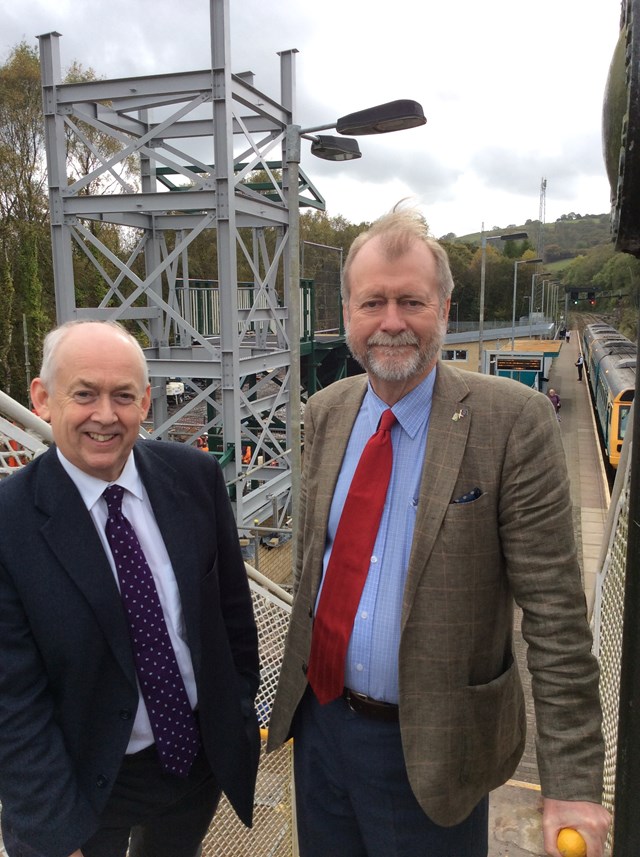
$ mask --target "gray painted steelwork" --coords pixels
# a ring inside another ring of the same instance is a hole
[[[241,527],[270,516],[276,503],[281,521],[289,514],[298,476],[300,439],[299,301],[299,203],[324,210],[324,200],[299,169],[299,126],[295,125],[295,49],[281,53],[280,103],[254,87],[252,74],[233,75],[230,69],[229,0],[211,0],[211,69],[174,74],[62,84],[58,32],[39,36],[57,316],[59,323],[75,318],[118,319],[142,333],[153,382],[153,437],[176,437],[196,410],[206,406],[204,423],[186,443],[205,431],[220,457]],[[84,252],[104,284],[104,296],[98,306],[77,306],[73,270],[73,252]],[[189,247],[203,232],[217,249],[218,269],[207,286],[189,280]],[[104,222],[128,229],[135,238],[130,258],[121,260],[100,240],[91,224]],[[67,136],[93,154],[94,167],[68,181]],[[165,393],[166,378],[181,377],[190,396],[176,412],[170,411]],[[247,186],[246,181],[254,170],[264,171],[272,183],[268,196]],[[111,139],[115,154],[101,155],[92,144],[87,127]],[[250,288],[238,285],[238,258],[248,262],[254,277]],[[132,180],[125,167],[132,157],[139,164],[140,178]],[[97,182],[109,179],[116,191],[93,193]],[[274,170],[273,161],[280,165],[282,180]],[[241,461],[248,445],[251,459]]]

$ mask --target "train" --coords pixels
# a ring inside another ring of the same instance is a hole
[[[582,338],[582,343],[584,362],[594,404],[594,410],[604,446],[607,460],[613,468],[617,468],[619,460],[635,390],[637,348],[635,344],[610,325],[603,322],[597,322],[585,326]]]

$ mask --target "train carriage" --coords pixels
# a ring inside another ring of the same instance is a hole
[[[600,359],[616,344],[627,345],[631,344],[627,338],[610,325],[603,323],[594,323],[584,328],[583,335],[583,356],[587,373],[594,398],[596,393],[598,374],[598,367]]]
[[[635,370],[636,346],[625,338],[620,340],[604,340],[594,343],[591,354],[591,364],[588,368],[590,386],[595,400],[600,382],[602,372],[606,369],[614,369],[620,364],[627,364],[624,366],[620,365],[620,368],[627,368],[631,365]],[[636,386],[633,378],[631,387]],[[627,363],[632,360],[632,364]]]
[[[636,345],[608,325],[594,324],[586,327],[583,336],[583,348],[586,367],[595,407],[596,418],[604,444],[608,461],[614,468],[618,465],[632,401],[634,397],[636,368]]]

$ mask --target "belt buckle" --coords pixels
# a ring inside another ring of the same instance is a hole
[[[348,706],[351,711],[355,713],[360,713],[354,706],[354,701],[360,701],[362,702],[366,700],[366,698],[363,694],[359,694],[355,692],[350,689],[347,689],[346,694],[346,699]]]

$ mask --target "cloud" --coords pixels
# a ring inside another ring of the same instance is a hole
[[[283,0],[267,6],[257,0],[229,0],[231,71],[254,71],[256,88],[278,101],[280,97],[280,52],[296,48],[297,121],[304,126],[328,123],[347,113],[400,97],[421,102],[429,123],[421,129],[361,140],[362,160],[338,165],[324,163],[303,152],[303,167],[326,198],[329,211],[359,222],[387,209],[402,195],[415,195],[427,210],[435,232],[461,234],[479,229],[481,222],[504,224],[538,216],[540,178],[548,177],[547,211],[597,213],[608,209],[608,192],[600,141],[602,96],[619,24],[618,9],[610,3],[585,4],[583,0],[537,0],[535,10],[506,0],[460,0],[421,7],[409,0],[323,0],[322,8],[299,0]],[[105,78],[172,73],[211,66],[209,2],[201,0],[135,0],[16,0],[4,3],[0,50],[4,55],[23,38],[34,45],[36,34],[56,30],[64,35],[60,43],[64,69],[75,60]]]

